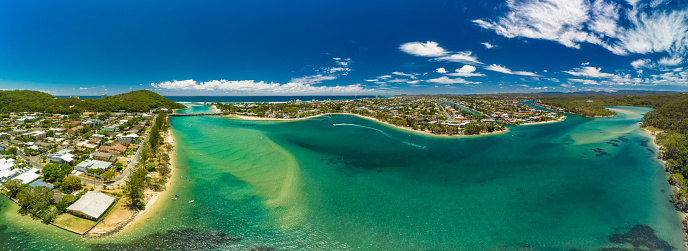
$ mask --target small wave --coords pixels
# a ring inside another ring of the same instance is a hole
[[[355,124],[333,124],[333,126],[352,126],[364,128],[373,130],[377,131],[390,138],[393,139],[397,140],[407,145],[420,148],[422,149],[426,149],[427,147],[422,145],[416,144],[409,142],[397,139],[386,132],[382,130],[375,128],[361,125]]]

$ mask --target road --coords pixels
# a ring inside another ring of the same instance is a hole
[[[131,173],[135,169],[136,165],[140,159],[141,152],[144,145],[148,142],[151,130],[155,125],[156,122],[157,124],[156,117],[160,115],[156,115],[153,119],[152,117],[153,123],[148,129],[145,135],[143,142],[139,146],[134,155],[130,160],[129,164],[125,166],[125,167],[121,174],[116,177],[113,181],[106,181],[108,182],[100,181],[95,181],[95,180],[83,177],[79,177],[83,182],[89,185],[100,186],[106,185],[109,188],[117,187],[124,184]]]
[[[42,170],[43,166],[38,163],[37,160],[41,157],[33,157],[33,160],[32,158],[25,155],[22,151],[18,150],[17,152],[17,156],[22,159],[25,163],[27,163],[32,167]],[[4,149],[8,149],[12,146],[9,146],[5,143],[7,142],[3,142],[0,146],[4,148]]]
[[[449,114],[446,110],[444,106],[445,105],[439,104],[440,105],[436,104],[436,105],[440,107],[440,108],[447,118],[448,121],[454,121],[454,117]]]

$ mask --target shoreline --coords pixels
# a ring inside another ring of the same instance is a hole
[[[531,125],[546,124],[553,123],[562,122],[567,119],[567,116],[561,115],[563,116],[555,120],[544,121],[538,122],[528,123],[520,124],[517,126],[526,125]]]
[[[162,203],[159,203],[160,198],[168,193],[173,185],[172,181],[175,174],[175,154],[167,149],[167,152],[170,157],[170,161],[169,165],[171,170],[169,176],[166,181],[164,190],[159,192],[153,192],[150,198],[147,203],[146,207],[138,213],[137,217],[127,225],[131,229],[132,227],[142,223],[146,220],[150,220],[151,217],[144,217],[151,213],[154,215],[160,211]],[[171,128],[169,128],[166,134],[165,139],[165,143],[169,143],[171,146],[175,146],[174,143],[174,138],[171,131]],[[122,229],[123,231],[126,227]]]
[[[130,217],[115,224],[115,226],[107,229],[103,229],[93,228],[98,232],[86,233],[84,236],[88,238],[101,238],[110,237],[136,229],[135,227],[151,219],[152,216],[160,212],[161,206],[160,198],[167,194],[175,184],[172,181],[175,174],[175,154],[168,149],[167,152],[170,157],[169,165],[171,170],[168,178],[165,184],[164,190],[158,192],[154,191],[150,193],[144,192],[144,201],[147,197],[146,206],[143,210],[133,212]],[[165,135],[165,143],[168,143],[172,146],[174,146],[174,137],[170,127]]]
[[[641,126],[639,126],[651,140],[653,146],[655,147],[657,155],[662,151],[662,146],[656,143],[656,133],[649,130]],[[680,223],[684,225],[684,229],[688,224],[688,213],[681,212],[680,210],[677,210],[679,214],[679,219]],[[664,169],[665,176],[667,177],[672,174],[672,173],[667,170],[667,161],[662,159],[657,156],[656,158],[657,160],[661,162]],[[684,248],[688,247],[688,237],[684,231]],[[676,186],[669,185],[673,188],[676,188]]]
[[[227,115],[232,117],[236,117],[243,120],[256,121],[280,121],[284,122],[305,120],[330,115],[347,115],[354,116],[365,119],[369,120],[397,129],[426,136],[429,136],[441,138],[449,138],[468,137],[487,136],[505,133],[511,130],[509,128],[504,126],[504,130],[499,131],[482,133],[475,135],[465,135],[458,133],[452,135],[442,134],[437,134],[424,130],[416,130],[406,127],[399,126],[383,121],[377,119],[373,117],[366,116],[358,114],[346,113],[326,113],[313,116],[300,118],[268,118],[252,116],[238,115]]]

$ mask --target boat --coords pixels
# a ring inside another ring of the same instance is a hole
[[[174,197],[170,199],[174,200],[178,200],[177,199],[176,197]]]
[[[195,200],[190,200],[189,203],[193,203],[194,201]]]

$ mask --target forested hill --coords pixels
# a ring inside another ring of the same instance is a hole
[[[10,90],[8,91],[0,91],[0,112],[4,113],[11,112],[38,112],[68,114],[85,112],[86,111],[94,112],[115,111],[123,110],[131,112],[140,112],[149,111],[150,109],[164,107],[170,109],[175,109],[184,108],[185,106],[172,101],[154,92],[146,90],[140,90],[117,95],[103,99],[94,99],[88,98],[81,100],[74,98],[57,98],[52,95],[38,91],[26,90]]]

